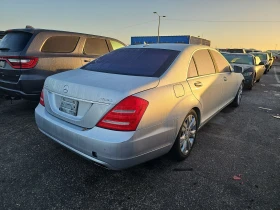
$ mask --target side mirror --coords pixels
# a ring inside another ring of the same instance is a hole
[[[243,72],[243,68],[239,66],[234,66],[234,72],[237,73],[242,73]]]
[[[259,65],[265,65],[264,62],[260,62]]]

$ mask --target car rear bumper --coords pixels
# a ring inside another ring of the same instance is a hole
[[[18,97],[29,100],[39,100],[40,95],[45,79],[40,76],[34,75],[21,75],[18,81],[17,82],[13,82],[2,80],[0,80],[0,92],[5,95],[13,96],[14,97]]]
[[[130,167],[157,157],[162,155],[168,152],[172,145],[168,144],[163,145],[160,143],[152,145],[151,142],[155,142],[155,139],[162,140],[166,133],[159,133],[151,139],[151,135],[142,136],[137,138],[136,132],[124,132],[108,130],[97,127],[87,130],[59,119],[49,114],[43,106],[39,104],[35,111],[35,117],[37,125],[40,131],[61,145],[90,160],[109,169],[118,170]],[[155,149],[154,145],[158,145]]]

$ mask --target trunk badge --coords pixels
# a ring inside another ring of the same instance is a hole
[[[64,94],[65,93],[68,93],[69,87],[68,85],[65,85],[63,89]]]

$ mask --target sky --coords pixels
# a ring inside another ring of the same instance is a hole
[[[27,25],[31,25],[35,28],[41,28],[62,30],[107,36],[119,39],[129,45],[131,36],[157,36],[158,18],[153,12],[157,12],[161,15],[167,16],[161,19],[160,35],[187,35],[200,36],[211,41],[211,46],[215,48],[253,48],[262,50],[275,49],[280,49],[280,0],[136,0],[25,0],[0,0],[1,15],[0,18],[0,30],[5,30],[15,28],[23,28]]]

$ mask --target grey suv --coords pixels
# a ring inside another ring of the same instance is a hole
[[[49,76],[61,72],[77,68],[84,65],[98,57],[116,49],[123,47],[125,44],[115,39],[106,37],[70,32],[39,29],[14,29],[5,32],[5,35],[0,42],[0,93],[13,97],[18,97],[29,100],[38,100],[45,80]]]

